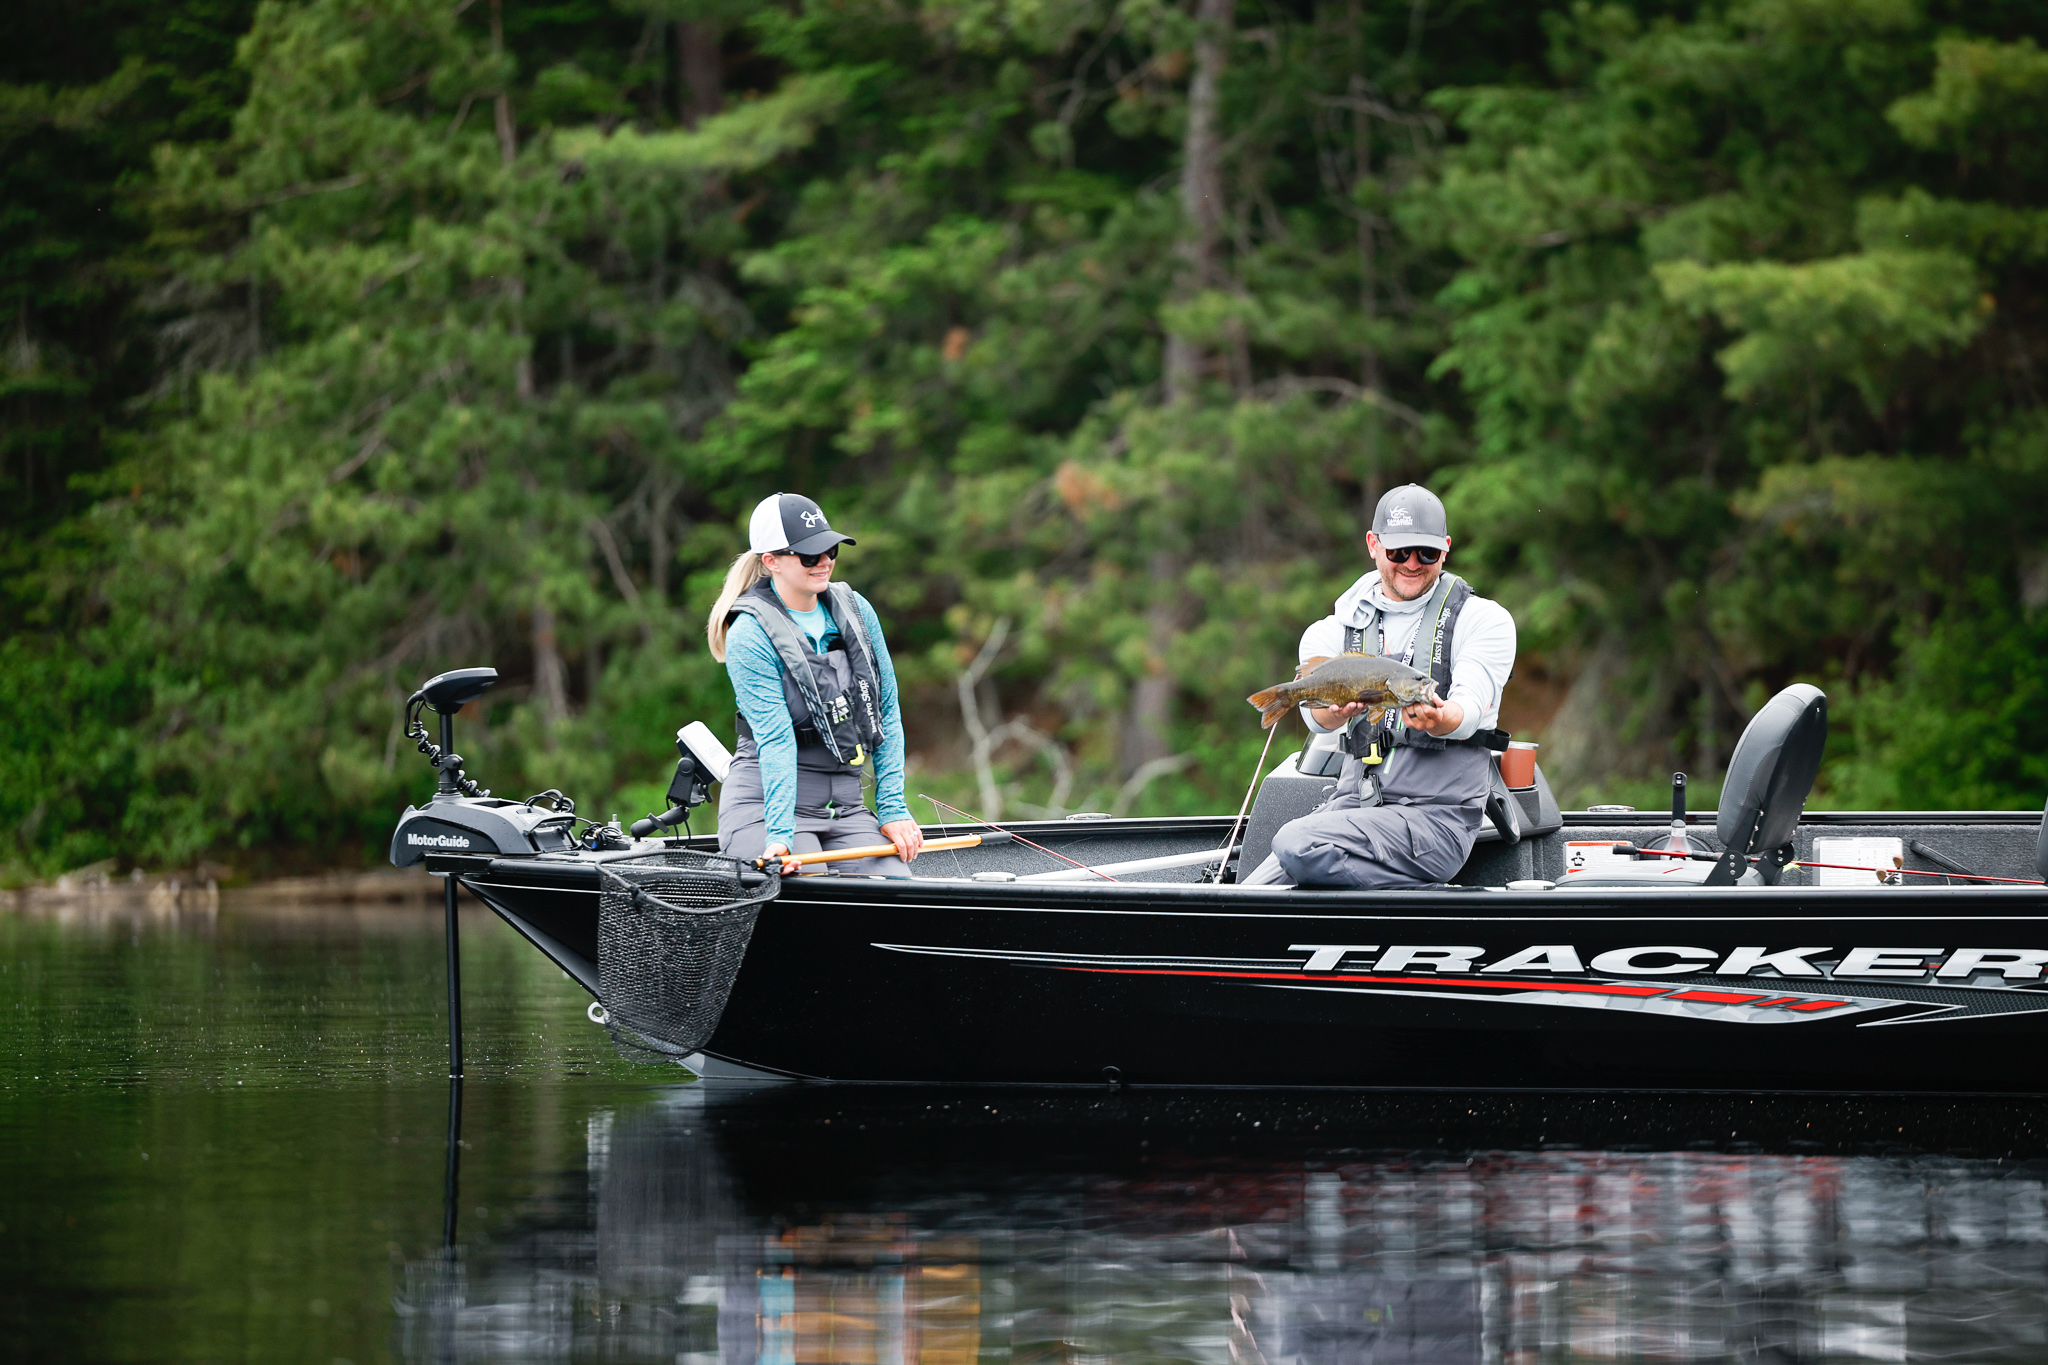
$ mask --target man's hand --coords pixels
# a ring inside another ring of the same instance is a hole
[[[907,864],[918,856],[924,842],[921,829],[914,817],[881,825],[881,831],[894,844],[898,854]]]
[[[1464,722],[1465,713],[1461,704],[1448,700],[1415,703],[1402,709],[1403,720],[1411,728],[1417,729],[1436,737],[1442,737],[1453,732]]]
[[[785,875],[796,875],[801,871],[801,865],[795,861],[790,849],[778,840],[764,847],[763,858],[782,858],[781,872]]]
[[[1362,701],[1328,707],[1310,707],[1310,716],[1326,730],[1340,729],[1354,717],[1363,713],[1369,708]]]

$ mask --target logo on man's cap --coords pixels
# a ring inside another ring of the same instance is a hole
[[[806,527],[814,527],[825,524],[826,519],[823,512],[805,511],[800,513],[801,519]]]
[[[1433,493],[1420,485],[1408,484],[1390,490],[1381,497],[1375,509],[1372,530],[1380,537],[1383,548],[1391,550],[1420,546],[1448,549],[1448,534],[1443,504]]]

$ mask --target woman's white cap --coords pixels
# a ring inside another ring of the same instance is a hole
[[[836,532],[830,527],[822,510],[815,501],[798,494],[778,493],[763,500],[753,511],[749,525],[749,548],[752,553],[782,553],[815,554],[837,543],[857,544],[852,537]]]

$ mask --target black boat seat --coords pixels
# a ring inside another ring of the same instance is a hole
[[[1820,765],[1827,729],[1825,693],[1809,684],[1794,684],[1775,695],[1748,723],[1731,757],[1717,815],[1716,834],[1724,849],[1744,858],[1789,847]],[[1729,863],[1645,859],[1566,875],[1566,884],[1576,887],[1667,887],[1677,884],[1775,884],[1782,863],[1735,873]]]

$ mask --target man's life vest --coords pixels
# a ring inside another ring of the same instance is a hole
[[[1457,619],[1473,591],[1467,582],[1447,570],[1441,574],[1421,613],[1421,620],[1400,661],[1427,673],[1434,681],[1438,698],[1447,698],[1451,687],[1451,656]],[[1395,746],[1437,751],[1461,746],[1504,750],[1508,735],[1502,730],[1482,730],[1463,740],[1446,740],[1406,726],[1399,709],[1387,710],[1377,726],[1368,725],[1362,716],[1353,719],[1342,745],[1351,756],[1374,759],[1386,757]],[[1364,626],[1346,626],[1344,650],[1348,653],[1378,654],[1379,628],[1383,612],[1374,606]],[[1429,640],[1426,652],[1421,649],[1424,639]],[[1417,663],[1418,651],[1424,660]]]
[[[782,667],[782,688],[801,749],[822,747],[837,762],[855,770],[865,767],[883,738],[880,679],[873,647],[868,637],[858,594],[844,584],[830,583],[821,595],[840,633],[820,654],[764,577],[736,600],[726,619],[728,626],[741,613],[755,618],[775,648]],[[754,738],[743,713],[737,720],[738,736],[745,741]]]

